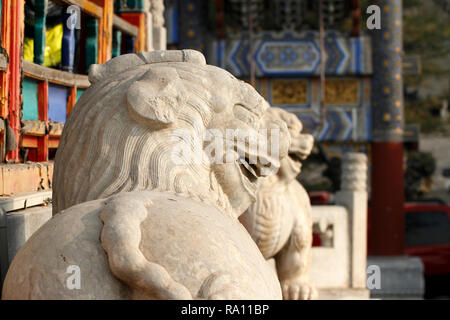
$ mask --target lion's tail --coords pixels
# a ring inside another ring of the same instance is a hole
[[[107,253],[110,270],[115,276],[130,287],[134,292],[133,296],[141,298],[160,299],[192,299],[192,295],[186,287],[179,283],[173,280],[165,268],[159,264],[153,263],[147,260],[139,248],[141,237],[141,231],[140,226],[147,216],[148,212],[147,207],[152,203],[143,199],[137,195],[124,194],[120,194],[109,198],[100,214],[100,218],[104,224],[101,234],[101,243],[103,248]]]

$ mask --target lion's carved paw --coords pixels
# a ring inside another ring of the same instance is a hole
[[[204,282],[198,294],[198,297],[209,300],[228,300],[241,299],[242,294],[238,287],[231,278],[230,274],[223,272],[216,272],[207,277]]]
[[[296,279],[288,279],[290,280],[285,280],[281,282],[282,291],[284,300],[313,300],[318,298],[318,293],[314,286],[307,282],[300,281]]]

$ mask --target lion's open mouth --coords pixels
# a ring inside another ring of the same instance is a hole
[[[298,154],[296,153],[289,153],[289,157],[296,162],[301,162],[302,160]]]
[[[240,160],[240,168],[242,173],[251,183],[255,183],[257,180],[259,176],[258,174],[259,170],[257,166],[253,164],[252,165],[247,157],[241,157]]]
[[[299,173],[301,169],[302,163],[303,157],[302,159],[302,154],[298,152],[290,152],[288,155],[289,162],[288,160],[288,162],[290,167],[293,172]]]

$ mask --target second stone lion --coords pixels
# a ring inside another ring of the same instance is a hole
[[[301,170],[301,163],[311,152],[314,140],[310,134],[302,134],[302,122],[293,114],[278,108],[270,108],[269,111],[273,118],[286,122],[291,136],[291,144],[289,150],[289,156],[281,160],[279,174],[262,179],[258,189],[256,202],[241,216],[240,220],[249,232],[261,251],[266,260],[275,259],[277,272],[281,284],[284,300],[307,300],[317,298],[318,294],[313,285],[309,282],[308,275],[311,262],[312,230],[311,206],[308,194],[301,184],[295,179]]]

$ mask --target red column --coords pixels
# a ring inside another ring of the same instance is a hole
[[[360,25],[361,17],[360,0],[351,0],[351,5],[352,25],[352,29],[351,33],[353,37],[359,37],[360,33]]]
[[[11,20],[11,0],[3,0],[1,4],[2,5],[1,18],[1,45],[5,50],[9,57],[10,54],[10,40],[11,34],[10,30]],[[9,98],[9,93],[10,71],[10,66],[8,66],[6,72],[1,72],[1,102],[1,110],[0,114],[2,118],[7,118],[9,111],[8,112]]]
[[[94,0],[92,1],[103,8],[103,17],[100,19],[99,24],[100,31],[99,34],[99,54],[98,63],[104,63],[112,58],[112,36],[113,26],[114,4],[114,0]]]
[[[24,0],[16,0],[11,2],[11,23],[10,27],[11,33],[11,37],[9,57],[8,73],[10,74],[10,85],[9,108],[9,126],[13,129],[17,142],[19,141],[20,133],[20,118],[21,96],[21,72],[23,55],[22,57],[24,33]],[[17,149],[9,152],[6,160],[11,160],[17,162],[19,161],[19,146]]]
[[[43,81],[38,84],[38,116],[40,120],[45,122],[47,129],[48,127],[48,81]],[[49,148],[48,139],[48,132],[43,136],[38,138],[37,161],[42,162],[48,161],[48,146]]]
[[[138,27],[139,31],[136,52],[143,51],[147,50],[146,49],[146,21],[145,14],[141,12],[125,12],[120,14],[121,18],[133,25],[137,27]]]
[[[370,255],[402,255],[404,248],[404,216],[403,212],[404,192],[403,159],[403,144],[400,142],[373,142],[372,148],[371,189],[371,209],[369,217],[369,229],[368,250]]]

